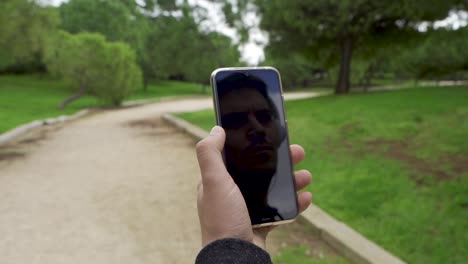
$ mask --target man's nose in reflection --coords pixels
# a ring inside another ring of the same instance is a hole
[[[249,141],[256,142],[264,142],[265,140],[266,133],[264,125],[260,122],[254,114],[250,113],[248,115],[248,123],[247,138]]]

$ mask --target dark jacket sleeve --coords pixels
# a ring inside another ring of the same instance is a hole
[[[199,264],[271,264],[272,262],[268,253],[261,248],[253,244],[243,240],[232,238],[228,238],[215,241],[209,244],[200,251],[194,263]]]

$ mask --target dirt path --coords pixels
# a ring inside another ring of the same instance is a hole
[[[193,150],[193,140],[169,127],[160,124],[159,114],[164,111],[200,109],[209,106],[211,102],[207,99],[163,103],[128,109],[109,111],[88,117],[54,130],[42,131],[46,138],[38,141],[23,154],[20,146],[11,146],[2,149],[7,153],[16,153],[15,158],[3,161],[0,168],[0,255],[4,263],[39,263],[190,263],[199,249],[198,224],[194,200],[196,186],[198,179],[198,170]],[[41,135],[30,135],[26,143]]]
[[[187,111],[211,107],[211,99],[191,99],[181,101],[167,102],[126,109],[105,111],[64,125],[46,127],[28,135],[0,149],[0,257],[3,264],[37,263],[192,263],[200,248],[200,240],[195,198],[199,173],[193,147],[194,140],[162,122],[160,118],[161,113],[171,111]]]

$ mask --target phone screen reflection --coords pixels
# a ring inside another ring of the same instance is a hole
[[[254,76],[241,73],[233,73],[217,83],[217,92],[219,100],[220,120],[222,126],[226,132],[225,154],[226,166],[229,172],[240,189],[246,201],[253,224],[258,224],[267,219],[272,220],[284,220],[280,209],[272,206],[268,202],[268,195],[271,183],[275,180],[278,170],[278,159],[283,157],[279,157],[279,148],[285,137],[285,130],[280,123],[279,111],[268,93],[269,89],[264,81]],[[276,94],[280,96],[279,90]]]

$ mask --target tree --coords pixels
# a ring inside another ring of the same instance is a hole
[[[314,63],[306,58],[300,54],[294,53],[288,54],[288,56],[268,56],[268,48],[266,51],[266,60],[261,64],[268,66],[273,66],[278,69],[281,74],[281,79],[284,89],[295,88],[301,88],[310,86],[314,82],[321,80],[327,76],[327,72],[321,66]]]
[[[430,30],[423,34],[423,38],[419,43],[404,50],[393,60],[393,68],[397,73],[409,76],[418,79],[432,77],[440,78],[452,74],[459,72],[468,71],[468,49],[466,49],[468,37],[468,26],[457,30],[440,29],[434,30]]]
[[[157,79],[175,78],[205,84],[209,83],[209,75],[215,68],[238,65],[240,56],[237,45],[233,44],[231,39],[228,37],[216,32],[205,32],[200,30],[199,25],[193,16],[192,11],[189,6],[182,16],[177,17],[171,16],[161,16],[152,18],[151,26],[151,30],[148,36],[147,46],[145,50],[145,54],[151,69],[151,76]]]
[[[200,33],[198,37],[195,41],[196,42],[195,47],[190,53],[185,55],[193,58],[197,58],[188,61],[184,70],[184,74],[187,80],[198,83],[203,84],[203,93],[206,93],[206,88],[209,84],[209,79],[210,75],[215,68],[241,66],[239,61],[240,53],[237,46],[233,44],[231,38],[216,32],[212,32],[208,33]]]
[[[53,8],[47,8],[37,5],[34,1],[22,0],[2,0],[0,3],[0,70],[7,69],[11,67],[26,67],[32,63],[37,63],[40,61],[47,38],[58,28],[59,20],[58,15]]]
[[[93,0],[72,0],[62,4],[59,8],[62,22],[62,28],[67,31],[73,34],[84,32],[99,33],[105,36],[108,41],[122,41],[130,43],[135,42],[134,38],[139,29],[135,16],[130,6],[129,8],[123,1],[103,0],[97,1]]]
[[[120,1],[104,0],[97,1],[93,0],[71,0],[60,7],[64,29],[71,33],[88,32],[102,33],[110,41],[123,41],[129,44],[136,52],[139,64],[143,72],[145,84],[151,79],[166,79],[170,78],[183,79],[197,82],[203,80],[209,80],[209,71],[219,65],[231,65],[238,62],[239,55],[236,46],[231,43],[228,38],[219,34],[202,31],[199,26],[202,20],[206,18],[207,14],[203,15],[203,8],[191,5],[186,1],[164,0],[148,0],[144,1],[124,0]]]
[[[127,44],[119,42],[111,43],[106,41],[103,35],[92,33],[81,33],[76,35],[72,35],[61,30],[51,41],[47,50],[45,62],[50,72],[60,76],[68,80],[76,86],[78,90],[75,94],[68,98],[60,104],[60,109],[87,93],[91,94],[97,97],[106,104],[119,105],[131,92],[131,91],[141,85],[141,73],[136,61],[135,53]]]
[[[296,51],[309,57],[320,60],[330,65],[339,64],[339,73],[336,85],[335,92],[339,94],[349,92],[350,86],[350,72],[353,53],[357,50],[367,47],[383,48],[389,44],[406,39],[417,33],[416,28],[421,21],[433,21],[445,18],[449,10],[467,7],[463,0],[431,1],[415,0],[411,1],[401,0],[392,1],[362,0],[346,0],[340,1],[318,0],[237,0],[238,8],[227,8],[230,17],[237,13],[237,20],[247,12],[252,12],[252,7],[245,2],[256,5],[255,11],[261,16],[260,27],[269,33],[269,46],[279,52],[287,52]],[[224,1],[227,7],[231,1]]]
[[[67,31],[73,34],[85,32],[98,33],[102,34],[108,41],[120,41],[128,44],[136,51],[138,63],[143,70],[145,85],[149,77],[148,74],[148,61],[145,55],[145,45],[149,29],[148,18],[143,11],[155,6],[155,2],[151,1],[143,1],[145,9],[139,6],[137,1],[131,0],[114,1],[112,0],[102,0],[98,1],[92,0],[72,0],[61,5],[59,9],[62,21],[62,28]]]

